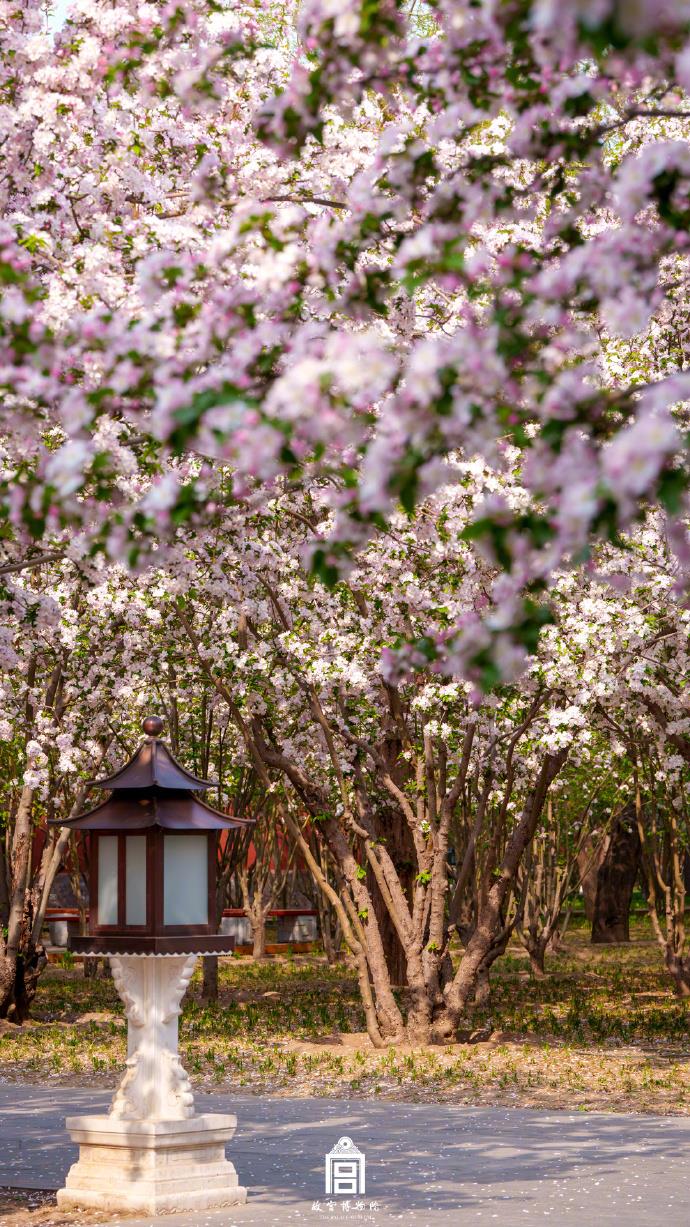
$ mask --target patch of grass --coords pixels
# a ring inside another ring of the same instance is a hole
[[[631,1042],[682,1041],[690,1036],[690,1001],[676,999],[646,917],[631,922],[631,943],[617,946],[591,946],[587,929],[580,928],[568,935],[564,950],[547,961],[548,976],[542,981],[531,978],[523,961],[508,956],[495,965],[490,1007],[473,1015],[479,1025],[491,1021],[497,1029],[537,1039],[548,1036],[579,1043],[613,1040],[626,1044]]]
[[[591,947],[584,922],[571,926],[563,951],[548,960],[545,980],[531,978],[523,951],[515,943],[493,969],[491,1004],[471,1015],[472,1028],[491,1038],[486,1042],[435,1048],[373,1049],[368,1042],[354,974],[342,965],[331,968],[318,956],[295,956],[258,963],[236,958],[220,963],[218,1003],[202,1002],[200,972],[193,978],[180,1022],[180,1054],[195,1084],[213,1089],[239,1087],[258,1092],[299,1095],[349,1095],[472,1103],[493,1103],[690,1113],[690,1004],[675,997],[645,919],[634,920],[630,946]],[[126,1024],[111,978],[84,979],[80,968],[50,967],[41,981],[31,1022],[21,1029],[6,1027],[0,1032],[0,1074],[7,1077],[113,1085],[119,1080],[126,1056]]]

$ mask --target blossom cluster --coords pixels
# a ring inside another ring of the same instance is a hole
[[[520,496],[486,487],[464,532],[472,552],[496,564],[483,607],[467,609],[431,648],[467,678],[515,678],[552,615],[540,596],[564,565],[582,565],[600,540],[614,541],[657,506],[678,563],[677,588],[687,583],[687,359],[683,340],[688,262],[690,19],[686,4],[670,0],[654,8],[617,2],[442,0],[420,11],[400,0],[214,3],[77,0],[58,30],[36,0],[1,2],[3,176],[0,186],[0,383],[5,409],[0,446],[0,503],[8,564],[30,557],[37,541],[78,561],[100,551],[133,567],[171,548],[181,524],[215,531],[239,500],[254,508],[287,488],[328,492],[306,546],[314,572],[331,583],[346,573],[371,535],[477,464],[480,471],[507,476],[520,465]],[[428,636],[389,657],[390,677],[419,661]]]

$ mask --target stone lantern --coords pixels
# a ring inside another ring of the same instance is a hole
[[[225,1157],[225,1144],[235,1133],[236,1117],[195,1113],[191,1087],[178,1055],[178,1021],[182,1000],[198,957],[232,952],[235,939],[216,933],[217,832],[246,826],[248,822],[213,810],[196,795],[212,786],[188,772],[159,739],[164,724],[159,717],[147,717],[142,726],[147,737],[131,760],[112,775],[93,783],[111,793],[107,800],[64,824],[88,835],[90,842],[90,922],[88,936],[71,936],[70,949],[87,957],[109,956],[115,985],[124,1003],[128,1022],[128,1066],[107,1116],[68,1117],[67,1128],[81,1151],[57,1197],[59,1206],[135,1211],[150,1214],[212,1208],[246,1201],[246,1189],[239,1187],[235,1168]]]

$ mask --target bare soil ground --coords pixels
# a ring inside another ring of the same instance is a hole
[[[55,1196],[52,1192],[33,1190],[19,1190],[0,1186],[0,1222],[3,1227],[78,1227],[82,1225],[86,1227],[107,1221],[111,1214],[98,1214],[91,1211],[60,1211],[55,1205]]]

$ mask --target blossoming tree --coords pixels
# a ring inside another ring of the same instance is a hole
[[[0,598],[2,677],[0,684],[0,752],[3,767],[0,818],[0,1015],[21,1022],[27,1015],[45,959],[41,936],[51,886],[68,849],[69,829],[47,828],[47,820],[80,811],[86,792],[85,778],[97,770],[114,737],[108,718],[122,645],[122,625],[112,616],[100,635],[89,616],[89,586],[64,563],[64,573],[52,572],[49,591],[6,578]]]
[[[587,761],[595,691],[582,684],[582,660],[560,671],[561,640],[554,630],[520,682],[482,700],[469,682],[451,681],[428,668],[393,686],[381,671],[381,649],[430,622],[440,636],[485,594],[494,573],[490,563],[480,564],[461,534],[485,474],[468,466],[464,487],[447,487],[425,500],[413,520],[393,516],[388,531],[362,550],[351,575],[332,590],[301,568],[297,557],[318,513],[315,497],[285,496],[255,512],[230,512],[223,532],[186,534],[162,571],[155,571],[135,582],[154,595],[163,641],[184,655],[184,639],[200,676],[210,679],[265,787],[287,786],[335,864],[335,887],[324,878],[294,813],[284,810],[288,830],[334,908],[357,966],[369,1033],[375,1043],[406,1038],[426,1042],[455,1034],[480,983],[506,946],[519,912],[519,866],[543,817],[548,791],[568,762]],[[401,965],[409,1007],[402,1011],[393,994]],[[520,501],[522,490],[505,487],[506,498]]]
[[[621,548],[604,547],[588,573],[560,572],[552,590],[559,621],[536,640],[520,677],[486,695],[462,677],[450,678],[431,663],[393,684],[381,659],[402,638],[414,640],[426,627],[439,639],[486,599],[497,569],[462,537],[487,483],[514,509],[529,498],[516,474],[508,481],[473,463],[453,482],[425,498],[412,518],[399,514],[358,553],[356,567],[332,589],[298,561],[327,500],[327,493],[293,491],[252,509],[240,505],[228,511],[222,527],[187,528],[167,549],[163,563],[135,576],[118,563],[57,561],[5,578],[3,649],[8,678],[2,691],[3,819],[6,872],[12,895],[0,907],[12,920],[2,957],[7,1009],[26,1011],[40,968],[40,923],[62,842],[58,832],[41,854],[31,834],[82,801],[82,779],[101,755],[122,757],[112,735],[135,739],[143,703],[161,702],[177,753],[222,780],[215,804],[231,804],[235,769],[251,773],[261,796],[276,798],[275,813],[335,914],[356,966],[372,1041],[443,1039],[461,1032],[474,996],[486,992],[491,967],[517,926],[533,928],[536,951],[545,935],[533,923],[541,840],[557,837],[553,814],[579,817],[583,777],[591,788],[635,800],[637,774],[641,833],[649,867],[659,866],[651,902],[671,974],[684,975],[682,908],[668,935],[659,901],[669,846],[677,862],[686,838],[687,710],[687,614],[676,590],[677,566],[662,534],[652,524]],[[402,1008],[393,990],[401,984],[407,989]]]
[[[4,172],[0,186],[1,378],[6,408],[3,450],[4,568],[25,567],[63,550],[76,557],[98,547],[131,561],[181,521],[213,522],[234,499],[268,498],[285,484],[328,483],[330,510],[305,541],[316,571],[331,583],[374,528],[449,480],[447,457],[479,457],[500,469],[514,444],[524,449],[525,504],[513,508],[488,487],[465,535],[490,547],[500,565],[481,609],[471,607],[442,640],[408,648],[407,663],[437,654],[454,670],[485,684],[523,668],[526,649],[550,615],[539,595],[563,561],[583,562],[598,537],[614,537],[657,503],[678,559],[687,566],[685,436],[687,279],[689,18],[682,0],[649,6],[577,0],[435,0],[421,7],[403,0],[311,0],[280,4],[77,0],[57,33],[33,0],[1,6]]]
[[[687,751],[683,594],[687,587],[687,401],[690,19],[685,2],[538,0],[308,0],[298,3],[208,0],[75,0],[59,29],[36,0],[0,1],[0,363],[0,557],[6,662],[20,679],[5,684],[5,857],[0,1012],[24,1010],[38,965],[37,928],[62,837],[56,834],[27,889],[33,820],[77,803],[87,734],[94,754],[108,753],[107,705],[129,720],[148,686],[195,703],[210,694],[263,787],[293,790],[284,821],[333,908],[355,959],[372,1039],[451,1035],[519,918],[530,848],[550,791],[588,763],[593,732],[638,783],[640,831],[649,878],[677,916],[681,819],[655,835],[642,810],[660,799],[682,817]],[[681,926],[674,920],[663,940],[671,973],[686,983]],[[648,591],[652,573],[665,599],[661,624]],[[410,1004],[403,1015],[392,991],[403,972]],[[108,673],[124,650],[134,681]]]

